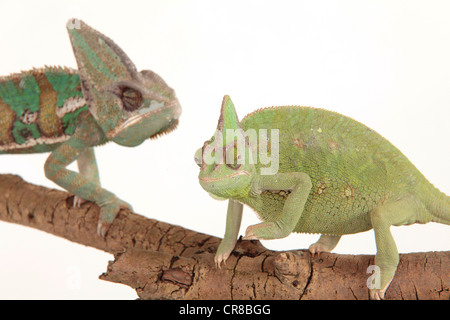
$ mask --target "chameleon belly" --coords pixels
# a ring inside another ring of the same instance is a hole
[[[389,199],[393,199],[406,190],[413,190],[418,181],[423,177],[402,153],[381,136],[361,123],[336,113],[320,109],[293,106],[261,109],[242,119],[241,125],[245,132],[248,128],[257,129],[278,129],[280,145],[279,172],[305,172],[311,177],[312,188],[301,217],[294,231],[299,232],[331,234],[346,234],[360,232],[371,229],[369,212]],[[241,201],[249,205],[266,221],[276,221],[281,214],[287,194],[282,192],[264,192],[258,195],[244,197]]]
[[[71,69],[55,67],[48,67],[41,69],[36,69],[0,78],[0,153],[26,153],[47,152],[52,150],[65,141],[74,133],[78,117],[82,112],[88,112],[88,108],[81,91],[80,78],[77,72]]]

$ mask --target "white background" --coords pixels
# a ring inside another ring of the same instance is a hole
[[[349,116],[376,130],[400,149],[436,187],[450,195],[450,18],[450,2],[446,1],[207,1],[79,1],[4,1],[0,3],[0,75],[47,65],[62,65],[77,68],[65,27],[68,17],[77,17],[114,40],[129,56],[139,69],[151,69],[158,73],[175,89],[183,109],[178,130],[157,140],[148,141],[136,148],[125,148],[111,143],[96,149],[102,185],[132,205],[137,212],[146,216],[217,236],[223,236],[227,203],[212,200],[197,182],[198,169],[193,160],[194,151],[214,134],[223,95],[230,94],[240,118],[259,107],[294,104],[326,108]],[[0,299],[133,299],[137,297],[133,290],[125,286],[98,280],[112,256],[26,227],[0,222]],[[449,226],[434,224],[392,228],[400,252],[450,250]],[[47,154],[18,156],[0,155],[0,173],[16,173],[32,183],[59,188],[44,177],[43,167]],[[334,252],[353,254],[376,253],[373,231],[343,237]],[[319,235],[294,234],[283,240],[264,241],[264,245],[273,249],[307,248]],[[245,208],[241,232],[258,221],[251,209]]]

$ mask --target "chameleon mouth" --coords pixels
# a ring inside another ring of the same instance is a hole
[[[244,175],[251,176],[250,173],[245,170],[242,170],[231,174],[224,177],[218,178],[210,178],[202,177],[198,179],[205,182],[211,182],[218,181],[226,179],[235,177],[240,175]]]
[[[174,120],[173,120],[171,124],[165,129],[164,129],[149,137],[149,139],[155,139],[161,136],[169,133],[177,128],[179,121],[178,119]]]
[[[149,117],[151,117],[162,112],[167,109],[174,108],[174,103],[167,103],[161,107],[157,106],[158,108],[151,107],[145,108],[140,110],[139,113],[125,120],[121,125],[106,133],[106,136],[110,139],[115,137],[124,131],[128,128],[133,126],[137,123]],[[172,116],[171,116],[175,121],[175,126],[178,122],[178,119],[181,113],[181,108],[176,108]],[[174,123],[171,123],[173,127]]]
[[[153,114],[150,112],[148,112],[144,114],[138,114],[131,117],[121,124],[121,125],[106,133],[106,136],[110,139],[118,135],[126,129],[144,119]]]
[[[133,116],[125,121],[119,128],[117,133],[119,133],[130,126],[131,126],[143,119],[144,119],[146,114],[149,114],[149,112],[145,114],[140,114]]]

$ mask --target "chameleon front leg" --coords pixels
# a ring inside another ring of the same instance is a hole
[[[76,172],[66,169],[68,165],[79,158],[88,149],[104,141],[104,135],[92,118],[88,116],[83,116],[75,132],[71,137],[52,152],[45,163],[45,173],[47,177],[63,188],[79,197],[79,198],[97,203],[101,208],[97,231],[99,235],[104,236],[121,208],[131,208],[128,204],[119,199],[112,193],[100,187],[98,180],[94,177],[93,168],[89,169],[91,173],[86,176]],[[83,171],[88,169],[82,165]]]
[[[222,263],[226,261],[233,250],[236,244],[242,218],[243,204],[236,201],[230,199],[228,205],[226,224],[226,229],[224,237],[221,242],[216,253],[215,258],[215,262],[216,266],[220,268]]]
[[[282,213],[276,221],[272,222],[263,222],[259,224],[248,227],[244,239],[252,240],[253,239],[279,239],[288,236],[294,229],[299,220],[312,187],[311,179],[306,173],[300,172],[293,172],[289,173],[279,173],[275,175],[264,175],[259,177],[255,182],[253,186],[253,192],[261,193],[266,190],[290,190],[291,192],[285,201]]]
[[[99,172],[95,156],[94,149],[92,148],[87,148],[84,152],[83,151],[77,159],[77,162],[79,173],[89,180],[95,183],[100,186]],[[85,200],[75,195],[74,200],[74,207],[79,207]]]

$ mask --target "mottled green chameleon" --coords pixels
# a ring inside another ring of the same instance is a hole
[[[314,233],[322,234],[319,240],[308,249],[313,253],[330,252],[337,244],[342,235],[356,233],[374,229],[377,249],[375,263],[380,269],[380,287],[371,289],[370,295],[372,299],[383,299],[385,292],[395,273],[399,260],[397,248],[390,231],[390,226],[435,222],[450,224],[450,198],[435,188],[398,149],[380,135],[359,122],[334,112],[308,107],[286,106],[261,109],[247,115],[240,123],[229,96],[224,97],[216,133],[196,152],[195,159],[200,168],[199,181],[204,189],[217,199],[229,199],[225,235],[218,249],[215,260],[219,267],[228,258],[236,243],[242,216],[243,203],[253,208],[264,222],[247,228],[244,239],[276,239],[288,236],[291,232]],[[271,160],[272,171],[267,168],[267,159]]]
[[[100,186],[98,170],[92,147],[113,141],[121,145],[131,147],[139,145],[146,139],[174,129],[177,124],[181,109],[174,92],[156,73],[146,70],[138,72],[129,58],[113,41],[79,20],[73,19],[66,24],[79,70],[57,67],[47,67],[24,72],[0,78],[0,153],[24,153],[51,152],[45,164],[45,173],[48,178],[75,195],[74,205],[80,205],[85,199],[97,203],[101,208],[98,229],[99,235],[105,235],[110,225],[121,208],[131,208],[128,204]],[[69,170],[65,168],[77,159],[79,173]]]

